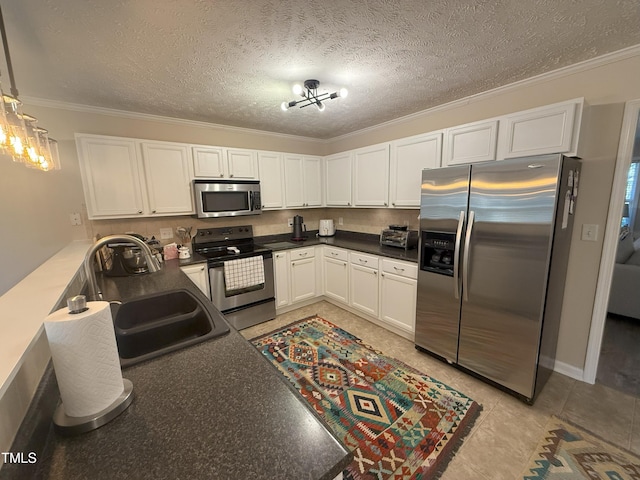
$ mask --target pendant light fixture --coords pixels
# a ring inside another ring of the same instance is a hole
[[[339,97],[344,98],[347,96],[348,92],[346,88],[342,88],[338,92],[330,93],[324,93],[318,94],[317,90],[320,84],[318,80],[312,79],[304,81],[304,87],[298,84],[294,85],[293,90],[294,94],[302,96],[302,100],[284,102],[281,104],[281,108],[284,112],[293,107],[298,106],[301,108],[311,105],[315,105],[319,111],[324,111],[325,107],[324,100],[334,99]]]
[[[60,165],[56,141],[48,137],[47,130],[37,125],[37,119],[22,112],[22,103],[18,98],[18,92],[15,83],[3,16],[0,6],[0,31],[11,88],[10,89],[11,95],[5,93],[0,84],[0,153],[11,156],[14,162],[22,163],[28,167],[45,171],[60,170]]]

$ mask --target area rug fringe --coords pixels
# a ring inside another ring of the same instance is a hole
[[[388,356],[366,344],[357,337],[315,314],[250,339],[254,345],[288,381],[344,444],[359,455],[368,448],[370,452],[379,451],[377,456],[364,458],[360,465],[378,463],[367,471],[357,471],[355,461],[349,470],[345,470],[345,480],[406,478],[417,479],[439,479],[462,444],[462,440],[470,433],[482,408],[479,404],[460,392],[397,359]],[[405,461],[393,473],[384,467],[385,455],[402,446]],[[364,404],[369,410],[359,412],[357,404],[354,408],[353,396],[371,394]],[[385,409],[392,414],[386,423],[367,418]],[[309,322],[312,336],[296,337],[296,328]],[[354,435],[361,429],[369,433],[370,443],[359,439],[354,447]],[[339,377],[345,374],[357,383],[337,384]],[[327,368],[327,377],[311,378],[312,372],[317,375],[322,368]],[[349,365],[354,366],[364,360],[362,371],[346,369]],[[368,351],[376,358],[358,357]],[[341,435],[348,435],[351,445],[346,444]],[[418,376],[420,385],[412,382],[412,375]],[[405,434],[401,436],[405,422],[410,425]],[[424,434],[416,441],[415,429]],[[331,365],[337,365],[338,369],[332,372]],[[310,325],[316,319],[320,324]],[[415,416],[420,412],[417,422]]]

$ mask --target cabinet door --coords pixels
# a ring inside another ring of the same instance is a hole
[[[256,179],[257,177],[256,152],[252,150],[240,149],[227,149],[227,169],[229,178],[240,179]]]
[[[445,135],[446,139],[445,144],[445,152],[442,163],[446,166],[496,160],[497,133],[498,131],[498,120],[489,120],[447,129]]]
[[[508,158],[553,153],[567,153],[573,150],[574,125],[576,116],[576,110],[579,105],[576,101],[571,101],[560,104],[538,108],[512,115],[507,115],[501,126],[501,136],[504,135],[506,146],[504,158]]]
[[[326,206],[351,206],[352,200],[352,154],[349,152],[348,152],[325,157],[325,202]]]
[[[348,275],[348,261],[325,257],[323,258],[324,270],[324,294],[329,297],[344,303],[348,304],[348,292],[349,288]]]
[[[135,140],[114,138],[88,137],[77,136],[77,142],[78,154],[83,186],[87,205],[89,219],[141,216],[146,210],[142,192],[144,187],[138,155],[137,146]]]
[[[260,178],[260,183],[262,207],[263,210],[276,209],[284,207],[284,180],[282,155],[277,153],[265,152],[258,152],[258,171]]]
[[[411,333],[415,332],[416,303],[417,289],[417,280],[407,278],[400,276],[383,272],[381,275],[381,304],[380,319],[394,326]]]
[[[389,144],[384,144],[360,149],[354,152],[354,188],[353,192],[354,202],[354,206],[366,206],[388,207],[389,175]]]
[[[373,268],[365,267],[351,263],[350,268],[350,305],[355,308],[375,317],[378,317],[379,306],[378,308],[379,298],[378,270]]]
[[[293,261],[291,263],[290,277],[291,281],[291,303],[293,303],[312,298],[316,295],[316,262],[314,257]]]
[[[274,262],[275,291],[276,307],[282,307],[290,304],[289,287],[289,274],[290,264],[287,252],[277,252],[273,254]]]
[[[428,169],[439,168],[441,164],[442,150],[442,132],[412,137],[392,142],[390,154],[390,207],[420,207],[422,169]]]
[[[151,214],[186,214],[193,213],[193,207],[189,165],[189,152],[186,146],[178,144],[142,142],[142,148],[150,211]]]
[[[197,264],[193,265],[181,267],[181,269],[198,288],[210,299],[211,297],[209,286],[209,281],[207,268],[206,264]]]
[[[322,206],[322,160],[320,157],[308,156],[303,156],[303,163],[304,195],[304,206],[312,207],[313,206]]]
[[[224,177],[224,152],[223,148],[215,147],[193,147],[192,154],[193,152],[194,177],[205,178],[220,178]]]
[[[285,203],[287,208],[298,207],[304,207],[304,181],[303,158],[302,156],[294,155],[285,155],[284,158],[285,195]]]

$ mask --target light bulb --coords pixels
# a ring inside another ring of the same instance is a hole
[[[293,93],[297,95],[302,95],[303,89],[302,85],[296,84],[293,87]]]
[[[348,90],[345,88],[341,88],[339,92],[339,96],[342,98],[346,98],[348,95]]]
[[[322,102],[318,100],[316,103],[317,107],[319,111],[323,111],[325,110],[325,106]]]
[[[281,107],[282,110],[286,112],[288,109],[288,103],[286,102],[282,102]]]

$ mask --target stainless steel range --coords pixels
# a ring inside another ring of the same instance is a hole
[[[274,277],[272,252],[267,248],[254,244],[252,225],[198,229],[192,241],[193,251],[207,258],[212,303],[223,313],[228,322],[238,330],[275,318]]]

